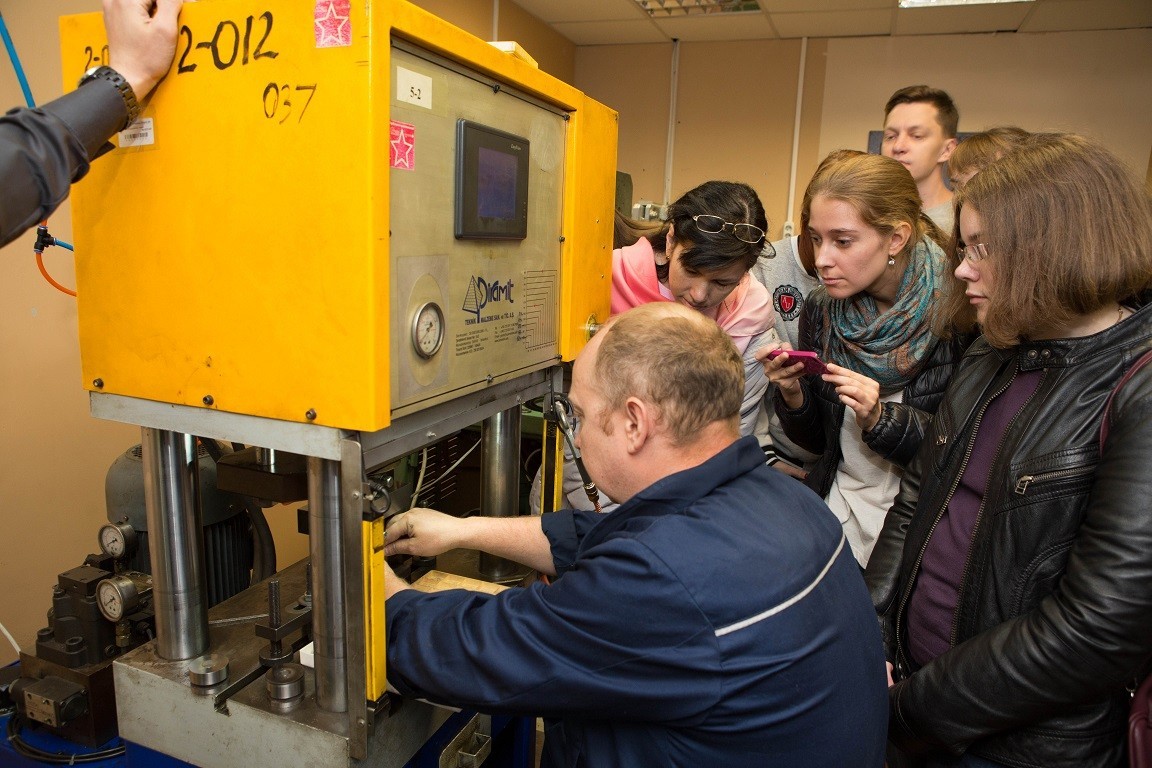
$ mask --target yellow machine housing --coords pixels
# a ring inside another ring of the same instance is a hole
[[[88,389],[147,400],[359,431],[381,431],[395,418],[575,356],[588,338],[587,324],[608,318],[611,232],[617,128],[616,113],[556,79],[402,0],[215,0],[184,5],[173,67],[134,124],[72,193],[83,382]],[[457,129],[461,118],[530,140],[527,229],[524,239],[455,238]],[[101,17],[90,13],[61,19],[64,81],[69,84],[108,55]],[[441,310],[442,344],[420,350],[421,312],[430,302]]]

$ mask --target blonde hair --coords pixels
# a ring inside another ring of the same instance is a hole
[[[1036,330],[1060,329],[1078,317],[1114,304],[1132,301],[1152,285],[1152,201],[1146,188],[1116,156],[1096,142],[1072,133],[1032,134],[1019,148],[977,174],[956,196],[957,211],[968,205],[981,217],[981,236],[995,280],[994,294],[981,329],[989,344],[1003,348],[1018,344]],[[953,279],[946,308],[958,329],[974,328],[974,314],[964,295],[964,282]],[[948,252],[955,254],[958,242]]]
[[[661,420],[675,445],[689,444],[706,425],[723,420],[737,430],[744,389],[744,364],[729,335],[713,321],[698,313],[671,302],[654,302],[634,308],[616,317],[606,330],[594,363],[596,383],[608,404],[601,417],[605,426],[610,413],[624,407],[627,398],[634,396],[653,404],[660,410]]]

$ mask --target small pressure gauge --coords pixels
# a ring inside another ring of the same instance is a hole
[[[430,358],[438,352],[441,347],[444,336],[444,317],[441,309],[435,302],[427,302],[418,309],[414,316],[412,326],[412,343],[417,354],[424,358]]]
[[[97,600],[99,609],[102,615],[110,621],[117,622],[139,605],[139,593],[136,585],[133,580],[122,575],[117,575],[99,582],[97,589]]]
[[[126,523],[109,523],[102,526],[99,531],[98,537],[101,550],[107,555],[116,559],[121,559],[129,557],[135,552],[137,545],[137,535],[135,530],[132,526]]]

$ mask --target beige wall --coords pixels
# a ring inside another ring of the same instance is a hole
[[[819,159],[836,147],[866,149],[868,131],[881,128],[884,101],[900,86],[923,82],[947,89],[960,105],[962,130],[975,130],[1010,122],[1032,130],[1071,130],[1099,137],[1142,176],[1148,174],[1152,141],[1152,30],[1139,30],[1027,35],[977,35],[809,40],[806,57],[801,132],[793,214],[796,221],[804,188]],[[761,193],[775,238],[787,216],[788,181],[800,50],[800,41],[723,42],[681,44],[677,118],[671,189],[673,198],[709,177],[749,182]],[[575,85],[620,112],[619,169],[633,175],[634,199],[662,200],[668,115],[671,50],[671,45],[578,47]]]
[[[81,388],[75,299],[53,289],[39,274],[32,251],[34,237],[29,234],[0,250],[0,348],[5,358],[0,370],[0,515],[6,530],[0,555],[0,575],[6,586],[0,593],[0,620],[22,646],[32,646],[36,630],[44,625],[57,574],[81,564],[86,553],[98,551],[95,532],[105,520],[104,475],[111,462],[139,439],[139,428],[90,418],[87,393]],[[58,19],[61,15],[100,10],[100,0],[4,0],[3,12],[38,104],[61,94]],[[499,37],[519,41],[547,72],[571,81],[575,46],[506,0],[501,5]],[[422,0],[419,4],[486,40],[491,37],[493,0]],[[279,506],[266,512],[277,542],[280,565],[293,563],[307,554],[307,538],[297,533],[294,509]],[[0,52],[0,107],[23,104],[22,92],[5,55]],[[74,287],[71,254],[55,247],[45,254],[45,263],[56,281]],[[70,208],[67,201],[50,219],[50,232],[71,242]],[[0,666],[16,659],[16,652],[0,637]]]
[[[540,69],[566,82],[572,83],[576,45],[508,0],[412,0],[415,4],[484,40],[516,41],[537,61]],[[494,38],[493,25],[494,18],[498,22]]]

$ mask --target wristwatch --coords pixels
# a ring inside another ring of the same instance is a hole
[[[127,113],[127,118],[121,130],[126,128],[138,119],[141,110],[135,94],[131,86],[123,76],[115,70],[107,66],[98,66],[85,71],[78,84],[78,88],[93,80],[105,80],[113,84],[122,97]]]

